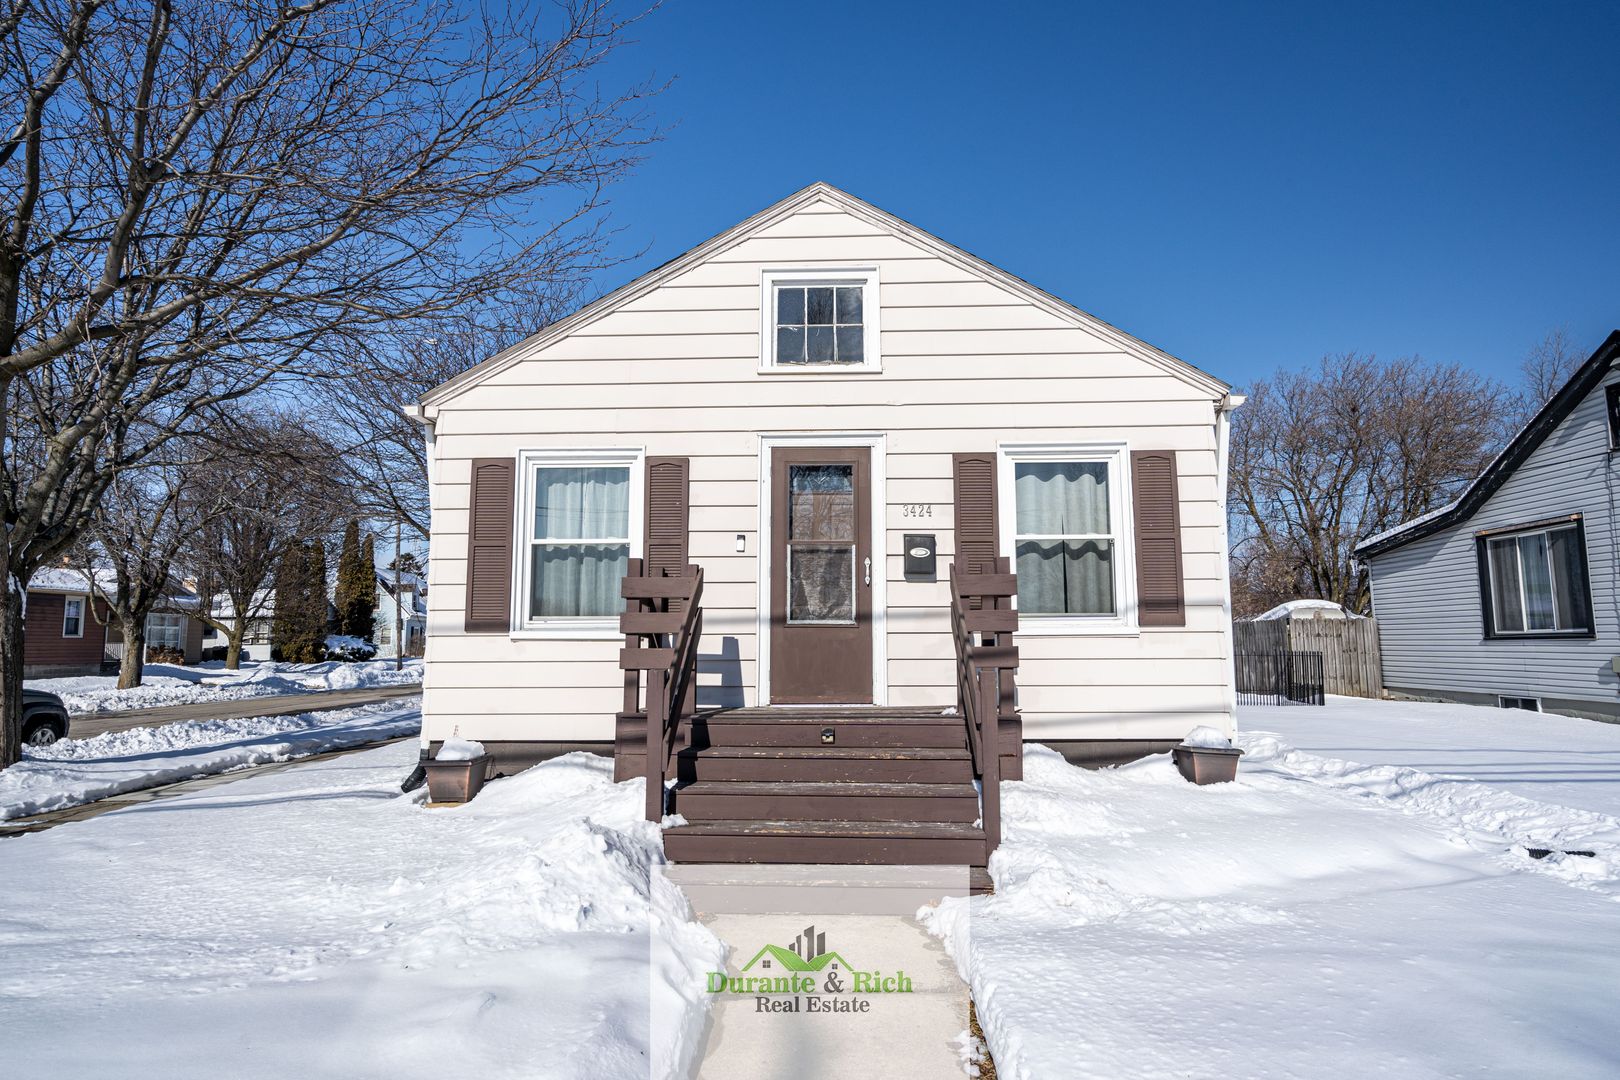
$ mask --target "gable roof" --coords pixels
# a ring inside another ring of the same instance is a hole
[[[1602,380],[1620,356],[1620,330],[1615,330],[1553,397],[1548,400],[1526,425],[1454,502],[1381,533],[1363,539],[1355,548],[1355,554],[1364,559],[1380,555],[1468,520],[1506,481],[1513,473]]]
[[[416,408],[436,406],[523,359],[534,351],[568,335],[815,202],[826,202],[874,226],[896,234],[971,273],[983,276],[1054,315],[1072,322],[1131,354],[1208,392],[1213,399],[1225,396],[1231,385],[1149,344],[999,268],[915,226],[825,182],[815,182],[615,290],[427,392]]]

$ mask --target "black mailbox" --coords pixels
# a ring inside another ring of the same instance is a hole
[[[936,576],[936,537],[932,534],[904,534],[904,573],[907,578],[922,578],[933,580]]]

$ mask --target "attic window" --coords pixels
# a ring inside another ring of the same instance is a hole
[[[1620,383],[1611,383],[1606,388],[1606,399],[1610,450],[1620,450]]]
[[[803,372],[809,370],[857,372],[878,370],[877,295],[876,269],[860,270],[766,271],[762,293],[762,372]]]
[[[864,364],[863,285],[779,286],[777,290],[776,364]]]

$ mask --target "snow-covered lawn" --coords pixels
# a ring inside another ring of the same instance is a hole
[[[1239,782],[1199,789],[1182,781],[1164,754],[1119,769],[1081,771],[1040,746],[1025,749],[1025,780],[1004,787],[1004,842],[992,861],[996,895],[947,902],[923,915],[970,983],[1000,1076],[1012,1080],[1148,1077],[1616,1077],[1620,1066],[1611,1020],[1620,1007],[1620,828],[1611,753],[1618,728],[1533,714],[1334,699],[1326,709],[1247,710]],[[431,811],[397,789],[417,750],[401,743],[0,841],[0,1002],[8,1068],[20,1075],[404,1079],[433,1076],[637,1078],[667,1075],[692,1054],[704,1025],[703,972],[720,965],[721,947],[659,873],[658,834],[641,819],[641,781],[612,785],[609,761],[575,754],[491,785],[468,807]],[[1593,851],[1532,859],[1528,847]]]
[[[245,664],[240,670],[230,671],[217,661],[195,666],[155,664],[146,665],[142,686],[119,691],[116,676],[89,676],[28,680],[25,686],[61,695],[71,714],[80,714],[320,691],[420,684],[423,670],[421,659],[408,659],[397,672],[392,659],[349,663],[330,661],[313,664],[274,663]]]
[[[160,784],[264,763],[282,761],[418,733],[421,720],[419,699],[414,697],[382,704],[273,717],[200,720],[108,733],[85,739],[65,739],[44,747],[24,747],[24,761],[0,772],[0,821],[66,807]]]
[[[664,1075],[690,1053],[703,1022],[702,972],[721,963],[719,942],[690,919],[682,895],[653,870],[662,859],[656,828],[642,821],[640,783],[612,784],[610,761],[574,754],[490,785],[466,807],[431,811],[397,789],[416,757],[415,745],[400,744],[260,777],[0,842],[0,1016],[4,1017],[5,1073],[19,1077],[313,1078],[398,1080],[456,1076],[632,1080]]]
[[[1246,733],[1237,740],[1247,751],[1236,784],[1197,788],[1180,780],[1166,754],[1111,771],[1081,771],[1042,747],[1025,750],[1026,780],[1004,788],[1004,843],[992,861],[997,895],[947,903],[925,917],[969,980],[1000,1076],[1005,1078],[1449,1076],[1606,1077],[1620,1076],[1620,1047],[1610,1035],[1620,1002],[1620,820],[1592,809],[1614,804],[1613,730],[1579,721],[1477,709],[1457,715],[1399,704],[1335,701],[1325,710],[1248,710],[1242,720],[1255,727],[1315,726],[1332,758],[1293,749],[1277,734]],[[1343,758],[1395,762],[1405,756],[1465,777],[1470,737],[1495,749],[1475,762],[1486,782],[1441,779],[1401,763],[1364,764]],[[1555,761],[1581,761],[1582,777],[1559,776],[1564,787],[1504,782],[1518,756],[1501,750],[1527,751],[1522,773],[1532,780]],[[1593,850],[1596,858],[1560,854],[1532,860],[1524,846]],[[1521,790],[1553,796],[1604,788],[1562,805],[1524,797]],[[1582,748],[1558,757],[1560,743]]]
[[[1238,726],[1247,732],[1275,732],[1289,745],[1315,755],[1370,764],[1403,766],[1439,777],[1465,778],[1501,791],[1620,817],[1620,725],[1551,714],[1454,704],[1381,701],[1334,696],[1325,707],[1241,707]]]

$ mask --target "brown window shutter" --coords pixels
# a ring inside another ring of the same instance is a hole
[[[1138,623],[1142,626],[1185,626],[1185,599],[1179,519],[1179,497],[1175,451],[1133,451],[1131,455],[1138,597]]]
[[[689,560],[689,459],[684,457],[649,457],[646,462],[646,500],[644,558],[645,573],[649,576],[681,576]]]
[[[515,477],[515,460],[510,458],[479,458],[473,460],[471,474],[465,631],[469,633],[507,633],[511,626]]]
[[[996,482],[998,465],[996,453],[953,453],[955,553],[955,566],[964,574],[996,573],[996,560],[999,555]]]

